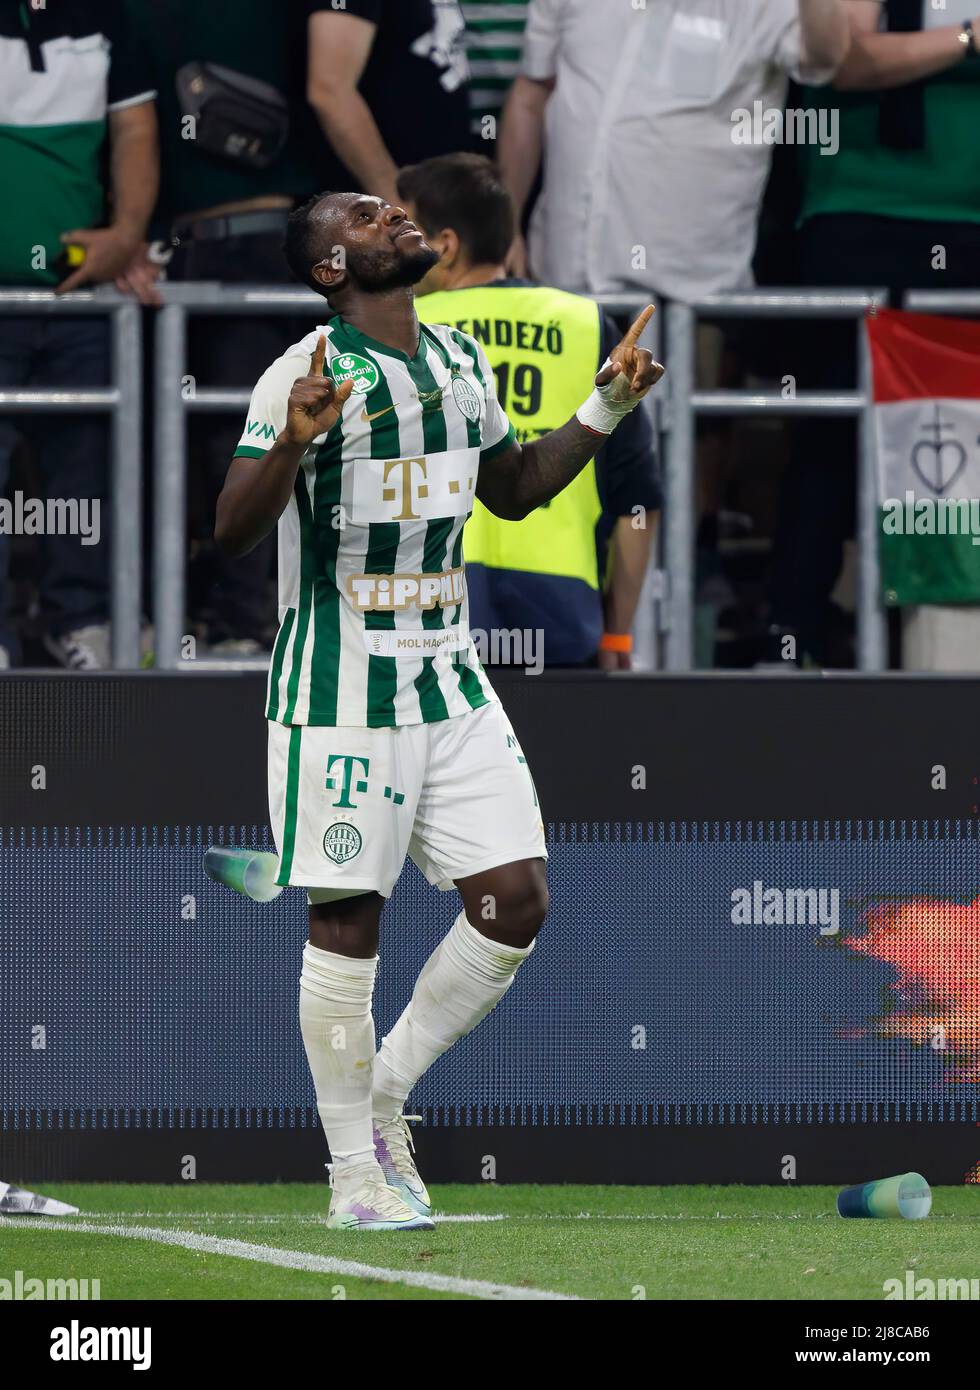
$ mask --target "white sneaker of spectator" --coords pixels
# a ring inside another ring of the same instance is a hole
[[[60,665],[70,670],[102,670],[111,668],[110,629],[108,624],[87,626],[57,637],[45,634],[44,645]]]

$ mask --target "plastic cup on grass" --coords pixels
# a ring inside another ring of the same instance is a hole
[[[910,1220],[926,1219],[931,1209],[932,1196],[928,1183],[920,1174],[914,1172],[849,1187],[841,1191],[837,1199],[837,1209],[840,1216],[851,1218],[902,1218]]]
[[[220,846],[211,846],[206,853],[204,863],[205,871],[211,879],[259,903],[268,903],[276,899],[283,890],[276,880],[280,862],[277,855],[252,849]]]

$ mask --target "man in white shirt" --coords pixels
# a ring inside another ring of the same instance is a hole
[[[516,243],[512,268],[569,290],[599,293],[641,288],[688,301],[750,285],[758,211],[769,170],[772,146],[762,142],[737,143],[734,112],[782,111],[790,74],[813,84],[830,82],[848,52],[850,29],[840,0],[611,0],[531,0],[522,70],[508,98],[501,134],[499,161],[504,180],[522,213],[544,156],[543,189],[530,226],[530,256]]]

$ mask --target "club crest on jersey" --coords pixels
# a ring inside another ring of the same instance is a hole
[[[330,363],[330,372],[335,382],[339,385],[349,379],[353,379],[353,393],[364,396],[377,386],[379,379],[378,369],[372,362],[362,356],[352,353],[341,353]]]
[[[341,866],[353,859],[361,850],[363,843],[362,836],[355,826],[347,821],[340,820],[333,823],[326,831],[323,838],[323,852],[334,864]]]
[[[455,402],[462,414],[471,422],[479,421],[480,411],[480,403],[479,398],[471,386],[460,375],[454,375],[452,379],[452,391]]]

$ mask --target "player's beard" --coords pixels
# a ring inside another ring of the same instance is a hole
[[[416,285],[439,260],[439,254],[425,243],[413,251],[401,253],[394,246],[391,251],[363,251],[354,256],[348,253],[347,268],[353,280],[361,290],[370,293],[380,293]]]

